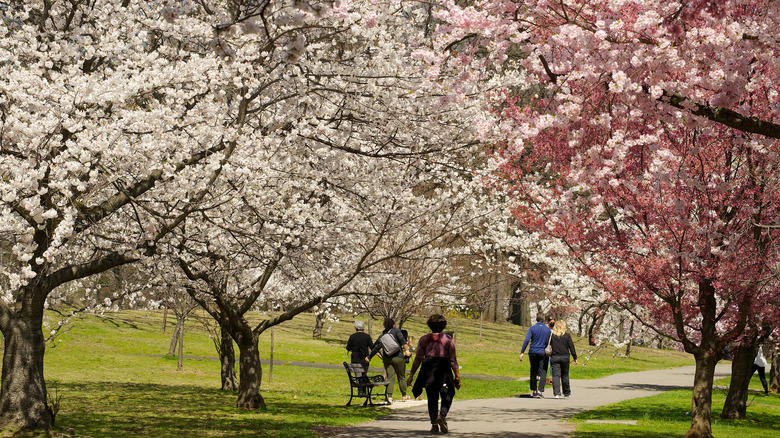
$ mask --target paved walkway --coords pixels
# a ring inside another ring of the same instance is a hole
[[[553,399],[550,384],[545,391],[547,399],[536,399],[525,396],[494,399],[470,400],[458,401],[457,395],[449,414],[448,422],[450,430],[447,437],[493,438],[539,438],[568,437],[574,429],[574,425],[559,421],[580,412],[629,399],[650,396],[667,390],[692,387],[694,366],[670,369],[618,374],[595,380],[572,380],[572,397],[568,399]],[[351,428],[337,435],[336,438],[390,438],[429,435],[430,425],[427,413],[427,401],[397,402],[393,404],[394,410],[391,414]],[[730,375],[730,364],[721,364],[716,367],[716,379]],[[508,391],[521,385],[523,389],[528,388],[528,382],[507,383]]]

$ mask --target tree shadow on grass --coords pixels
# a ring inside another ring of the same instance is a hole
[[[315,431],[376,418],[377,411],[368,409],[346,409],[342,406],[292,399],[285,393],[262,392],[269,406],[267,410],[248,411],[235,408],[237,393],[192,386],[168,386],[164,385],[106,382],[88,383],[58,383],[57,390],[62,397],[54,432],[64,433],[73,428],[73,436],[112,437],[193,437],[204,436],[227,437],[292,437],[321,436]]]

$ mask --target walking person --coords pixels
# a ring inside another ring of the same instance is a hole
[[[447,322],[444,316],[439,314],[435,314],[428,317],[427,324],[431,332],[421,337],[418,342],[415,356],[408,379],[407,384],[411,386],[415,372],[419,367],[420,373],[411,391],[415,397],[419,397],[424,387],[428,400],[428,409],[431,426],[431,433],[448,433],[448,426],[446,418],[452,403],[455,392],[461,385],[454,341],[451,336],[442,332],[446,327]],[[439,409],[439,397],[441,397],[441,406]]]
[[[530,344],[529,352],[530,364],[530,387],[533,398],[544,398],[543,391],[544,393],[545,378],[547,371],[547,358],[544,351],[551,333],[550,328],[545,324],[543,313],[539,312],[536,316],[536,324],[530,327],[524,340],[519,357],[519,361],[523,361],[525,349]]]
[[[763,387],[765,396],[769,396],[768,385],[765,375],[765,370],[767,363],[766,359],[763,354],[763,351],[760,345],[756,357],[752,366],[751,375],[751,380],[753,374],[758,371],[759,378]]]
[[[554,398],[558,399],[562,397],[566,399],[570,398],[571,392],[569,375],[570,361],[570,354],[573,359],[573,364],[577,365],[577,354],[571,336],[567,331],[567,326],[566,322],[562,320],[557,320],[554,325],[551,336],[550,344],[552,348],[552,353],[550,360],[552,376],[552,381]]]
[[[356,364],[360,364],[364,370],[364,374],[367,373],[370,364],[364,360],[370,352],[373,342],[370,335],[364,332],[365,326],[363,322],[357,319],[354,323],[355,332],[348,339],[346,346],[346,350],[351,352],[351,363]],[[359,395],[365,395],[365,387],[361,387],[357,390]],[[356,373],[356,378],[361,376]]]
[[[407,391],[407,385],[405,373],[406,369],[406,365],[404,358],[411,355],[406,339],[400,329],[396,328],[394,320],[387,317],[384,321],[384,330],[375,343],[369,354],[365,359],[365,363],[369,363],[371,358],[378,353],[381,348],[383,353],[382,356],[383,364],[389,384],[387,387],[388,401],[393,403],[394,382],[397,378],[400,391],[402,395],[402,401],[408,400]]]

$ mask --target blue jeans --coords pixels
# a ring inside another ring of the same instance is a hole
[[[561,386],[562,386],[564,396],[569,396],[571,393],[569,375],[570,362],[569,355],[553,355],[550,359],[551,368],[552,368],[553,391],[554,395],[561,396]]]

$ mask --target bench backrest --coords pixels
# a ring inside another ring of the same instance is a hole
[[[356,385],[363,385],[368,383],[364,368],[361,364],[349,363],[343,362],[344,365],[349,377],[351,384]]]

